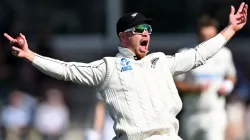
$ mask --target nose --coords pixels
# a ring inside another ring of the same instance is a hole
[[[149,34],[147,30],[145,29],[142,35],[144,36],[142,37],[147,37]]]

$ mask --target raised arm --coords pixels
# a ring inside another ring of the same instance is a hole
[[[91,86],[96,86],[100,84],[103,80],[105,76],[106,72],[106,65],[103,60],[94,61],[94,62],[87,64],[85,63],[67,62],[62,61],[42,56],[37,54],[33,52],[28,48],[28,44],[26,39],[24,35],[20,34],[20,35],[25,41],[25,42],[24,46],[17,48],[19,47],[13,46],[12,48],[15,56],[26,59],[27,60],[33,64],[37,69],[46,74],[57,79],[68,81],[70,81]],[[7,34],[3,35],[12,43],[17,41]]]
[[[207,60],[214,56],[234,35],[237,31],[243,28],[243,27],[246,23],[247,17],[247,13],[248,5],[243,2],[240,6],[236,14],[235,15],[235,10],[233,6],[231,6],[231,12],[229,16],[229,25],[217,35],[214,37],[198,45],[194,48],[178,53],[177,53],[173,56],[169,56],[167,57],[170,70],[174,76],[181,74],[199,66],[205,64]]]

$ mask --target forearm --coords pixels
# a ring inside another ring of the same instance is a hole
[[[206,59],[206,60],[210,58],[216,54],[234,35],[235,33],[234,27],[233,29],[232,25],[228,25],[225,29],[221,31],[218,35],[211,39],[202,43],[198,46],[200,52],[204,59]]]
[[[64,74],[64,67],[61,61],[53,59],[36,54],[33,52],[34,53],[30,53],[27,57],[27,60],[33,63],[31,64],[37,68],[37,69],[45,74],[57,79],[62,79],[62,78]],[[64,78],[63,80],[65,80]]]
[[[233,26],[231,25],[229,25],[219,33],[227,40],[225,41],[228,41],[234,36],[235,32],[235,30]]]
[[[104,60],[99,60],[89,63],[66,62],[39,55],[34,53],[35,52],[30,52],[27,56],[27,60],[31,62],[37,69],[47,75],[57,79],[67,81],[71,81],[76,83],[83,84],[90,86],[95,86],[101,84],[105,76],[106,72],[106,66],[104,62]]]
[[[206,61],[212,57],[225,45],[227,41],[223,36],[222,34],[219,34],[214,37],[210,39],[199,44],[194,48],[189,49],[175,54],[175,56],[168,60],[172,60],[171,61],[167,63],[170,63],[170,69],[174,76],[176,76],[195,68],[202,65],[206,63]]]
[[[183,82],[177,81],[175,81],[176,86],[179,91],[183,93],[192,93],[190,92],[195,93],[199,93],[201,90],[201,86],[199,85],[192,84],[188,84]]]
[[[209,59],[215,55],[215,54],[219,52],[219,51],[227,42],[227,40],[225,39],[223,34],[219,33],[219,34],[212,38],[198,45],[196,48],[201,58],[203,58],[203,61],[205,61]],[[226,32],[227,32],[228,31],[223,31]],[[224,33],[226,34],[228,33]]]
[[[105,110],[104,103],[100,101],[99,101],[96,106],[95,112],[94,123],[94,130],[100,132],[102,131],[104,122],[105,114]]]

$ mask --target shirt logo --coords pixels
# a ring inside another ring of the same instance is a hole
[[[156,64],[159,59],[160,58],[156,58],[152,60],[151,59],[152,66],[151,64],[151,68],[155,68]]]
[[[138,14],[136,13],[135,13],[131,15],[133,18]]]
[[[126,58],[122,58],[120,63],[122,67],[121,70],[121,72],[128,71],[128,70],[132,70],[132,66],[130,64],[130,60],[129,62]]]

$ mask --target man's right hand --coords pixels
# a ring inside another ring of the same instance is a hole
[[[23,48],[19,48],[16,46],[12,46],[12,50],[14,55],[20,58],[24,58],[30,61],[31,62],[33,61],[35,56],[34,52],[33,52],[28,48],[28,44],[26,39],[24,35],[20,33],[20,35],[24,40],[25,44],[24,42],[24,46],[21,47]],[[5,39],[6,37],[9,41],[11,45],[12,45],[18,41],[6,33],[4,33]]]

